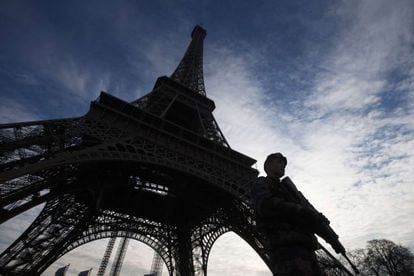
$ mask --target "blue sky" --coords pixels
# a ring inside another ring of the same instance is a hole
[[[383,0],[351,1],[87,1],[1,1],[0,7],[0,123],[81,116],[87,112],[89,104],[103,90],[129,102],[149,92],[158,76],[170,75],[178,64],[189,42],[192,28],[198,23],[207,29],[204,58],[204,70],[207,96],[216,102],[215,117],[232,148],[259,160],[257,167],[262,172],[262,162],[268,153],[282,151],[289,159],[287,172],[316,207],[327,215],[348,249],[362,248],[368,239],[387,238],[414,249],[414,174],[412,170],[414,163],[414,5],[410,0],[387,1]],[[217,241],[212,253],[209,275],[237,275],[242,270],[254,275],[271,275],[257,257],[235,234],[227,234]],[[104,242],[96,242],[85,249],[70,253],[57,266],[66,262],[78,262],[81,270],[99,264],[98,258],[91,253],[106,247]],[[151,264],[152,252],[141,245],[133,243],[127,259],[131,269]],[[34,210],[0,228],[0,245],[4,248],[14,236],[12,232],[33,217]]]

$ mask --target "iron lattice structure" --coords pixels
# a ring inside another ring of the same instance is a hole
[[[224,232],[233,231],[246,241],[271,268],[266,238],[255,231],[255,217],[249,202],[249,190],[258,173],[252,166],[256,161],[230,148],[212,114],[216,104],[205,95],[202,69],[203,41],[207,32],[197,25],[192,33],[192,40],[180,64],[171,77],[159,77],[151,92],[130,104],[102,91],[98,99],[92,102],[88,113],[82,117],[65,119],[6,124],[0,125],[1,149],[0,184],[1,223],[41,203],[46,203],[40,214],[23,234],[0,255],[0,275],[39,275],[56,260],[76,247],[98,239],[120,237],[137,240],[146,244],[156,251],[165,263],[170,275],[206,275],[209,253],[214,243]]]
[[[112,276],[116,276],[120,275],[121,268],[124,260],[129,242],[129,239],[127,238],[122,238],[119,244],[118,248],[113,265],[112,266],[110,274]]]

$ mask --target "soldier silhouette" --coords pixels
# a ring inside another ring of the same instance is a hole
[[[264,169],[268,177],[259,177],[253,187],[252,192],[253,205],[257,215],[257,224],[258,230],[266,234],[269,239],[271,250],[270,255],[273,266],[272,270],[275,275],[292,275],[309,276],[324,275],[319,268],[316,257],[315,251],[318,247],[318,243],[313,231],[318,225],[329,224],[329,221],[320,213],[315,210],[299,204],[297,200],[289,194],[287,184],[280,179],[285,175],[285,170],[287,163],[287,159],[280,153],[273,153],[268,156],[264,164]]]

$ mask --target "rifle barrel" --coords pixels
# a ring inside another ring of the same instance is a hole
[[[318,242],[319,247],[331,258],[335,261],[334,262],[338,264],[348,275],[353,276],[354,276],[340,261],[336,258],[323,246],[319,243]]]
[[[355,274],[359,274],[360,273],[358,269],[356,267],[349,259],[346,254],[347,253],[342,253],[342,254],[345,258],[349,264],[355,272]]]

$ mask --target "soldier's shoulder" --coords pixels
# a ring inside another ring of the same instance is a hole
[[[257,176],[257,182],[267,182],[268,180],[268,178],[263,176],[259,176],[258,178]]]
[[[267,177],[261,176],[257,177],[257,178],[255,182],[255,185],[258,186],[258,185],[262,185],[268,182],[268,181]]]
[[[266,177],[260,176],[261,177],[257,177],[252,186],[251,191],[252,196],[254,199],[260,197],[267,189],[268,184],[267,186],[266,184],[267,182]]]

